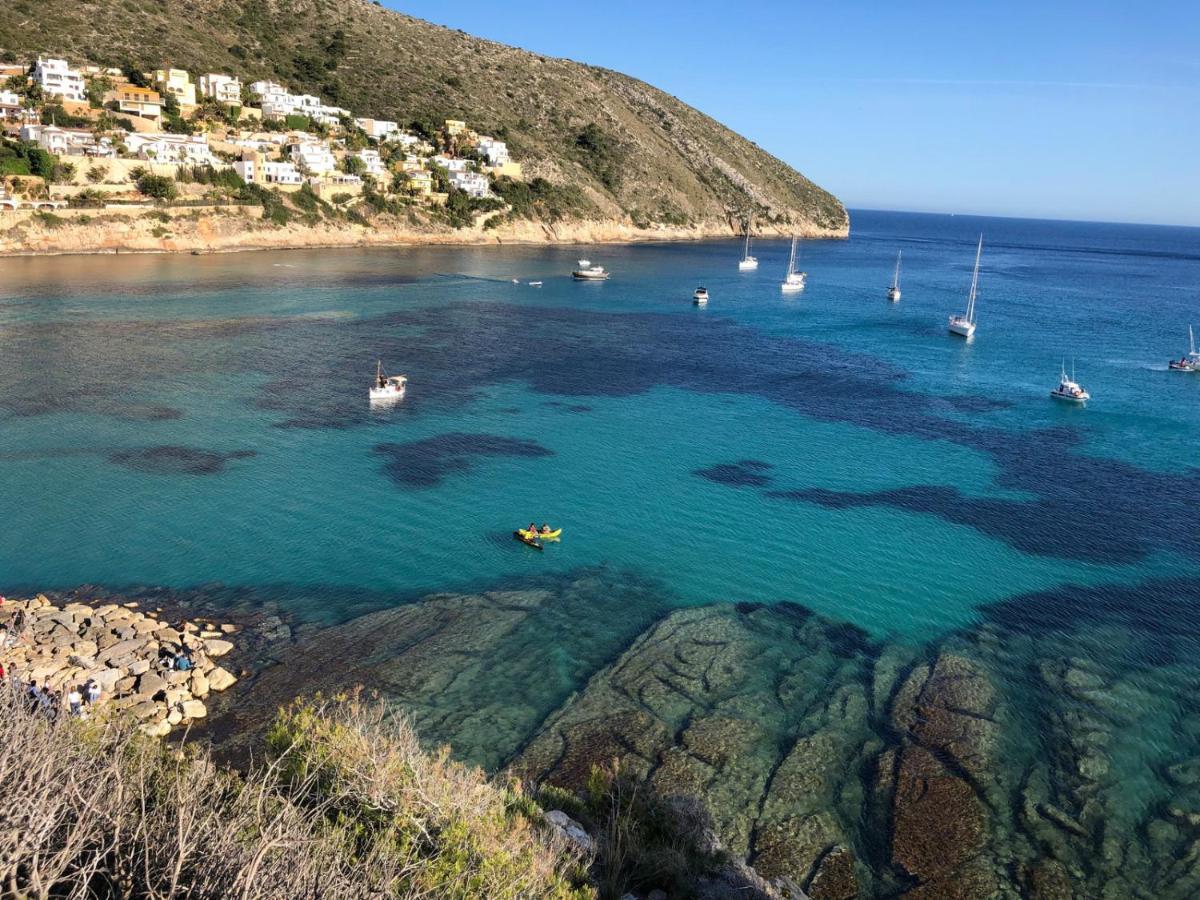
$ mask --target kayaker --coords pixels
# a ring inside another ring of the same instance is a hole
[[[541,527],[540,531],[542,535],[549,535],[552,531],[551,527],[547,524],[543,523]]]
[[[526,530],[528,534],[533,535],[537,535],[538,531],[536,524],[534,522],[530,522]]]

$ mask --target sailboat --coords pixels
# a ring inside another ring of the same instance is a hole
[[[747,220],[743,257],[738,264],[739,271],[748,271],[757,269],[758,265],[757,259],[750,255],[753,218],[751,215]]]
[[[785,293],[797,292],[803,290],[806,284],[806,272],[796,271],[796,262],[798,242],[798,236],[793,235],[787,273],[784,281],[781,285],[781,290]]]
[[[893,280],[887,292],[887,299],[891,302],[897,302],[901,299],[900,280],[900,275],[902,251],[898,251],[895,271]]]
[[[396,400],[403,397],[406,389],[407,379],[405,375],[391,376],[386,376],[382,369],[381,359],[377,364],[377,372],[374,382],[369,390],[370,401],[383,401]]]
[[[978,245],[966,310],[963,315],[950,315],[948,322],[948,329],[951,333],[968,338],[972,337],[976,328],[975,313],[978,285],[979,268],[982,246],[982,233]]]
[[[1066,377],[1065,360],[1061,370],[1059,386],[1050,392],[1051,396],[1056,399],[1068,402],[1081,404],[1091,399],[1090,394],[1075,381],[1074,366],[1073,362],[1071,378]]]
[[[1190,350],[1188,355],[1177,360],[1172,360],[1167,364],[1170,370],[1190,372],[1200,372],[1200,355],[1197,351],[1192,325],[1188,325]]]

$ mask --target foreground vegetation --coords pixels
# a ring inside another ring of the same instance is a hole
[[[196,743],[171,748],[118,722],[101,724],[62,717],[50,721],[5,686],[0,692],[0,894],[15,897],[100,897],[159,898],[183,896],[260,898],[311,897],[566,898],[621,897],[627,889],[663,887],[674,896],[688,896],[696,879],[720,866],[720,855],[704,847],[705,817],[685,806],[661,800],[619,770],[595,770],[585,796],[550,789],[535,798],[515,780],[496,781],[449,758],[449,749],[425,753],[410,726],[383,706],[351,699],[298,704],[278,714],[261,759],[241,774],[222,768]],[[542,802],[580,818],[596,836],[594,842],[573,842],[545,820]]]

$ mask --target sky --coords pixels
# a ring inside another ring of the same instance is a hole
[[[512,0],[384,0],[384,5],[423,19],[538,52],[611,68],[645,80],[723,122],[833,192],[850,207],[1200,226],[1200,1],[1090,2],[775,2],[612,0],[603,4]]]

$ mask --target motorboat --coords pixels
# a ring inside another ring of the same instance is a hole
[[[532,281],[528,282],[528,286],[539,287],[543,286],[543,282],[539,280],[540,281]]]
[[[696,288],[693,294],[693,304],[699,306],[703,306],[707,304],[709,297],[708,291],[705,287],[701,286]]]
[[[1200,372],[1200,353],[1197,352],[1192,325],[1188,327],[1189,337],[1190,350],[1187,355],[1177,360],[1171,360],[1168,364],[1168,368],[1175,371],[1194,372]]]
[[[897,302],[901,299],[900,278],[902,251],[898,251],[895,270],[893,280],[887,291],[887,298],[889,302]]]
[[[578,268],[571,273],[573,278],[577,280],[598,281],[609,279],[610,273],[605,270],[603,266],[597,265],[593,265],[590,260],[580,259],[578,262]]]
[[[973,337],[976,327],[975,309],[978,289],[978,281],[982,244],[982,233],[979,240],[966,309],[963,315],[950,315],[948,322],[948,330],[952,333],[969,339]]]
[[[1091,399],[1090,394],[1079,385],[1074,379],[1074,363],[1071,377],[1068,378],[1064,363],[1060,376],[1060,384],[1049,393],[1053,398],[1061,401],[1081,404]]]
[[[368,391],[371,402],[397,400],[405,395],[407,380],[406,375],[386,376],[382,369],[381,361],[377,361],[377,372],[374,382]]]
[[[753,218],[751,215],[747,220],[743,256],[738,264],[739,271],[749,271],[758,269],[758,261],[755,257],[751,255],[752,233]]]
[[[802,271],[797,271],[796,266],[798,242],[798,236],[793,235],[787,272],[781,286],[781,290],[785,293],[792,293],[802,291],[806,285],[806,273]]]

